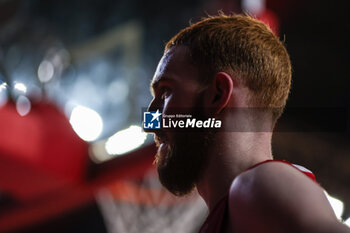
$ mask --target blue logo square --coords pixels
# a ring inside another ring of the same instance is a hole
[[[158,109],[157,111],[152,111],[148,112],[148,111],[143,112],[143,128],[146,129],[160,129],[161,127],[161,114]]]

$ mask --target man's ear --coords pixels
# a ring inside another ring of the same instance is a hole
[[[211,103],[210,105],[214,108],[215,112],[215,113],[219,113],[227,106],[232,94],[233,88],[233,81],[230,75],[224,72],[220,72],[215,75],[212,88],[213,92]]]

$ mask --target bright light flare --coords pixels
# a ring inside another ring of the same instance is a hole
[[[324,192],[333,209],[337,218],[340,220],[344,210],[344,203],[340,200],[331,196],[325,191]]]
[[[38,68],[38,76],[39,80],[43,83],[45,83],[49,81],[53,78],[54,72],[54,68],[53,64],[49,61],[47,60],[45,60],[41,62]]]
[[[4,83],[0,84],[0,91],[6,89],[7,87],[7,83],[6,82],[2,82]]]
[[[348,219],[344,221],[344,225],[345,224],[350,227],[350,216]]]
[[[141,146],[145,141],[147,137],[147,134],[143,131],[141,127],[137,126],[131,126],[128,128],[120,131],[116,133],[108,139],[105,145],[106,150],[108,154],[115,155],[120,155],[137,148]]]
[[[247,12],[254,15],[258,15],[264,12],[265,10],[265,4],[266,6],[265,0],[243,0],[242,3],[242,9]]]
[[[25,96],[21,95],[21,97],[20,95],[16,101],[16,109],[19,115],[24,116],[28,114],[30,112],[31,108],[31,103],[29,99]]]
[[[0,107],[2,107],[6,103],[8,99],[7,94],[7,83],[3,82],[5,83],[0,84]]]
[[[27,88],[25,84],[18,82],[14,84],[14,88],[18,91],[23,92],[21,93],[26,93],[27,92]]]
[[[97,139],[100,135],[102,132],[103,127],[103,123],[102,119],[99,114],[95,111],[89,108],[82,106],[78,106],[73,109],[69,120],[74,130],[78,135],[81,138],[86,141],[93,141]]]

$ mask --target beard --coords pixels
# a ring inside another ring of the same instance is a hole
[[[156,135],[156,142],[158,149],[155,160],[157,167],[159,179],[163,186],[176,196],[182,196],[191,193],[202,176],[207,165],[208,161],[208,154],[209,146],[212,144],[214,133],[206,129],[204,132],[178,132],[174,133],[173,143],[169,144],[166,140],[161,145]]]

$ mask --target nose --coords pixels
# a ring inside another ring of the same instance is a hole
[[[149,105],[147,109],[147,111],[156,111],[157,109],[157,105],[156,107],[157,103],[156,98],[153,98]]]
[[[147,109],[148,112],[156,112],[158,109],[159,113],[162,113],[162,106],[156,98],[153,98],[153,99],[150,103]],[[147,128],[144,127],[144,132],[151,133],[157,133],[155,132],[159,131],[159,129],[155,129]],[[143,122],[142,122],[143,124],[145,123]],[[143,121],[145,120],[144,118]]]

